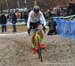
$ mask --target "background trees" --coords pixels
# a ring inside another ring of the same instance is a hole
[[[41,6],[39,7],[46,8],[51,8],[57,5],[57,4],[61,5],[59,4],[64,4],[68,3],[69,0],[37,0],[37,3]],[[8,8],[10,9],[13,8],[17,8],[17,0],[7,0],[8,4]],[[0,10],[4,9],[8,9],[7,8],[5,0],[0,0]],[[28,8],[32,7],[34,4],[34,0],[27,0],[27,4],[26,4]],[[19,0],[20,8],[21,8],[25,7],[25,3],[23,2],[26,0]]]
[[[4,1],[2,0],[0,0],[0,9],[1,11],[4,7]]]

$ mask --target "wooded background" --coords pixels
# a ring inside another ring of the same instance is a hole
[[[34,0],[27,0],[27,3],[25,5],[25,0],[0,0],[0,10],[6,9],[10,8],[8,9],[19,8],[17,7],[22,8],[26,7],[31,8],[34,4]],[[68,4],[69,0],[37,0],[38,5],[41,7],[45,9],[55,7],[53,6],[59,5],[64,6]],[[17,6],[17,1],[19,1],[19,6]],[[8,3],[8,7],[7,5]]]

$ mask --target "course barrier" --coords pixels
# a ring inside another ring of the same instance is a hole
[[[60,35],[66,38],[74,40],[75,38],[75,20],[74,20],[75,15],[70,15],[72,16],[62,17],[53,17],[53,19],[56,23],[57,24],[56,29],[59,35]],[[67,20],[64,18],[68,18],[68,20]],[[69,20],[70,18],[73,20]],[[72,19],[72,18],[73,18],[73,19]]]

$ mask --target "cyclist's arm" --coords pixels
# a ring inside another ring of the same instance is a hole
[[[46,21],[44,16],[42,12],[40,11],[41,16],[40,17],[41,22],[45,27],[46,25]]]
[[[28,16],[27,27],[28,29],[30,27],[31,15],[32,12],[30,12]]]

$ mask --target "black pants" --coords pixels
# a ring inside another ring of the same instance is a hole
[[[6,32],[7,30],[7,28],[5,24],[3,27],[2,25],[2,32]]]
[[[16,32],[16,21],[14,21],[12,22],[13,32]]]
[[[56,28],[55,30],[49,30],[47,34],[48,35],[52,35],[53,33],[57,34]]]
[[[43,25],[42,24],[44,33],[46,33],[46,27]]]
[[[40,23],[40,21],[36,22],[37,23],[30,22],[30,29],[29,27],[28,31],[29,36],[30,34],[31,29],[36,29]]]

